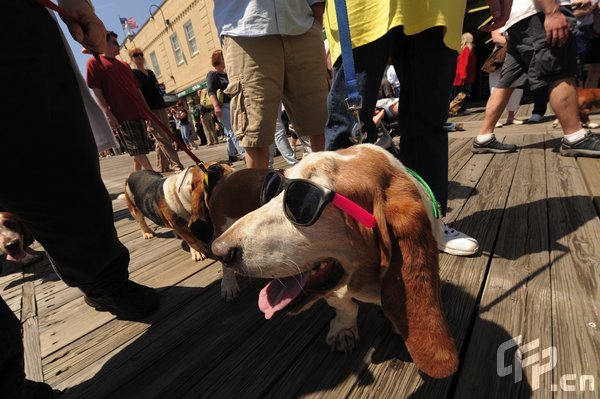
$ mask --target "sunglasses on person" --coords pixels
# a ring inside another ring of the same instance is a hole
[[[132,56],[135,58],[140,57],[144,57],[144,54],[142,53],[134,53]]]
[[[376,221],[373,215],[354,202],[338,193],[318,185],[309,180],[303,179],[289,179],[279,172],[275,171],[267,173],[261,193],[261,205],[265,204],[284,191],[283,203],[285,216],[293,223],[302,226],[310,226],[317,221],[326,205],[331,202],[335,206],[368,228],[375,227]]]

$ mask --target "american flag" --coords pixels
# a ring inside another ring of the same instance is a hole
[[[123,26],[123,29],[127,30],[131,29],[135,29],[140,28],[133,17],[125,18],[120,17],[120,21],[122,26]]]

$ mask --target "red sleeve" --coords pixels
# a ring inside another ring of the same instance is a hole
[[[472,84],[474,84],[476,79],[477,69],[477,60],[476,56],[475,51],[470,51],[468,62],[467,75],[466,79],[467,83]]]
[[[469,62],[469,57],[472,51],[466,46],[459,55],[457,62],[457,69],[456,76],[455,80],[460,80],[461,82],[465,80],[467,76],[467,70]]]
[[[99,68],[98,61],[91,57],[87,60],[86,69],[86,83],[89,88],[102,88],[102,75]]]

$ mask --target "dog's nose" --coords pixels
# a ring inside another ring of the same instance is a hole
[[[214,255],[219,258],[222,262],[227,263],[231,262],[234,258],[237,252],[237,247],[229,245],[226,241],[220,239],[216,239],[212,244],[211,248]]]
[[[19,240],[15,240],[5,244],[5,249],[9,251],[17,250],[20,248],[20,244]]]

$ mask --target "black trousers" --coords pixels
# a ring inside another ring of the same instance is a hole
[[[119,240],[114,226],[111,199],[101,179],[97,149],[71,64],[61,38],[58,25],[44,8],[29,0],[4,0],[0,28],[5,40],[0,41],[0,72],[6,79],[0,114],[0,170],[2,174],[2,185],[0,189],[0,207],[15,214],[29,227],[37,241],[43,246],[57,273],[70,286],[81,288],[85,292],[99,293],[117,282],[128,278],[129,252]],[[19,323],[15,323],[14,316],[2,301],[0,305],[0,385],[17,386],[22,380],[22,348]],[[15,369],[19,357],[21,363],[19,371]]]
[[[443,43],[443,27],[432,28],[417,34],[408,36],[403,33],[402,26],[391,30],[383,37],[371,43],[354,49],[353,53],[359,92],[363,98],[363,105],[360,114],[363,130],[367,132],[369,142],[374,142],[376,138],[376,127],[372,120],[382,76],[390,56],[400,81],[399,130],[401,135],[400,160],[403,164],[417,172],[430,186],[439,203],[444,215],[447,207],[448,189],[448,133],[443,127],[448,117],[449,99],[456,68],[457,52],[449,49]],[[353,115],[346,109],[345,100],[346,96],[345,77],[340,57],[334,65],[334,77],[332,87],[328,97],[329,118],[325,130],[327,151],[350,147],[349,135],[355,121]]]

